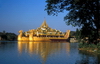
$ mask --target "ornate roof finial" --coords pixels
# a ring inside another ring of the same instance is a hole
[[[48,27],[48,25],[47,25],[45,17],[44,16],[44,21],[41,26],[41,27],[45,27],[43,26]]]

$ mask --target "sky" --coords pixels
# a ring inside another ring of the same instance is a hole
[[[46,4],[45,0],[0,0],[0,32],[4,31],[13,33],[18,34],[18,32],[19,30],[23,30],[24,32],[29,30],[38,28],[42,24],[45,19],[46,19],[46,21],[50,28],[51,27],[52,29],[56,29],[59,30],[63,32],[67,32],[65,31],[68,30],[75,31],[77,27],[67,26],[64,20],[64,17],[67,13],[67,11],[62,13],[59,13],[58,16],[54,16],[50,15],[50,17],[45,10],[44,11]]]

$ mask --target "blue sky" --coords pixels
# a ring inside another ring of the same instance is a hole
[[[1,33],[4,29],[6,32],[10,32],[13,33],[18,34],[19,29],[20,30],[27,31],[31,29],[35,29],[39,27],[40,27],[40,26],[44,20],[44,16],[46,20],[46,21],[49,26],[50,27],[54,29],[61,30],[63,32],[65,32],[67,30],[75,31],[76,29],[76,27],[68,26],[66,25],[64,19],[63,19],[67,12],[61,13],[60,12],[58,16],[51,16],[47,15],[47,13],[48,12],[44,11],[46,5],[45,0],[0,0],[0,31]]]

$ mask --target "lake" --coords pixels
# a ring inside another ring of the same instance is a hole
[[[0,64],[100,64],[100,54],[94,54],[83,51],[79,51],[78,48],[78,44],[80,43],[76,43],[62,42],[25,42],[9,41],[0,41]]]

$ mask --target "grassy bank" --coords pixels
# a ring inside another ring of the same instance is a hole
[[[79,46],[79,50],[82,50],[95,53],[100,54],[100,43],[96,44],[97,45],[93,44],[83,43],[80,43]]]

